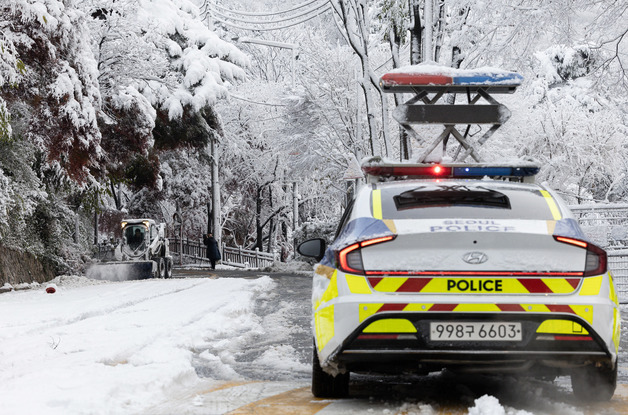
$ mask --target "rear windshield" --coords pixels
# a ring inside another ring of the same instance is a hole
[[[420,219],[443,218],[465,218],[551,220],[555,219],[546,200],[539,190],[532,188],[517,188],[509,186],[500,186],[492,184],[489,186],[457,184],[441,184],[428,183],[409,188],[381,188],[382,218],[387,219]]]

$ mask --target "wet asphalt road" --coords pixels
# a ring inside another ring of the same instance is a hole
[[[476,399],[486,394],[497,397],[502,404],[536,413],[553,413],[564,405],[583,413],[607,414],[628,413],[628,328],[625,323],[621,344],[618,389],[614,399],[609,403],[588,405],[574,402],[569,379],[563,376],[552,383],[527,379],[523,380],[511,377],[467,375],[461,376],[445,372],[419,377],[369,377],[352,374],[350,393],[358,405],[365,402],[382,402],[386,405],[410,404],[417,403],[433,405],[441,413],[465,413]],[[255,312],[264,323],[264,332],[255,334],[251,343],[244,346],[231,366],[242,377],[255,381],[293,381],[300,384],[309,383],[312,347],[310,314],[311,310],[311,276],[307,273],[281,273],[243,270],[175,269],[173,277],[178,278],[258,278],[267,275],[277,282],[277,287],[270,297],[255,300]],[[273,367],[251,364],[270,347],[292,346],[302,367],[298,370],[277,370]],[[221,378],[201,359],[196,359],[196,372],[202,377]],[[272,318],[279,308],[284,318],[278,322]]]

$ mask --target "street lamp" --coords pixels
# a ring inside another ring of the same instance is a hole
[[[242,43],[248,43],[288,49],[291,49],[292,53],[291,69],[291,73],[292,89],[296,88],[295,87],[295,62],[297,58],[298,46],[295,44],[273,41],[246,37],[242,37],[233,39]]]

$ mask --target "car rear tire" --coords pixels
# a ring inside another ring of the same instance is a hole
[[[324,398],[339,398],[346,397],[349,392],[349,380],[350,376],[348,372],[344,374],[340,373],[335,376],[329,374],[324,371],[320,365],[318,354],[316,350],[316,346],[314,346],[313,354],[312,375],[312,393],[315,397]]]
[[[172,258],[165,257],[165,278],[172,278],[172,273],[173,263]]]
[[[571,381],[573,392],[576,398],[585,401],[591,402],[598,401],[607,401],[611,399],[615,391],[617,382],[617,362],[612,370],[606,367],[596,367],[592,365],[581,368],[571,374]]]
[[[159,257],[157,262],[158,266],[158,277],[161,278],[165,278],[166,274],[166,263],[165,258],[161,257]]]

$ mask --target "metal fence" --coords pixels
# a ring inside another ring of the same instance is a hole
[[[587,205],[569,206],[578,220],[583,230],[592,241],[607,250],[609,268],[613,274],[620,302],[624,304],[628,303],[628,204],[597,204],[595,205]]]
[[[271,266],[275,260],[275,253],[270,253],[262,252],[258,250],[247,250],[240,247],[233,248],[222,244],[221,248],[222,264],[239,267],[254,268],[261,268]],[[169,244],[170,252],[174,255],[178,256],[180,251],[183,253],[183,257],[194,262],[209,262],[206,256],[206,247],[202,241],[185,239],[181,240],[177,239],[170,239]]]
[[[240,266],[255,268],[261,268],[272,265],[275,260],[275,254],[271,253],[261,252],[257,249],[253,251],[244,249],[240,247],[234,248],[223,245],[222,246],[222,263],[229,265]]]

